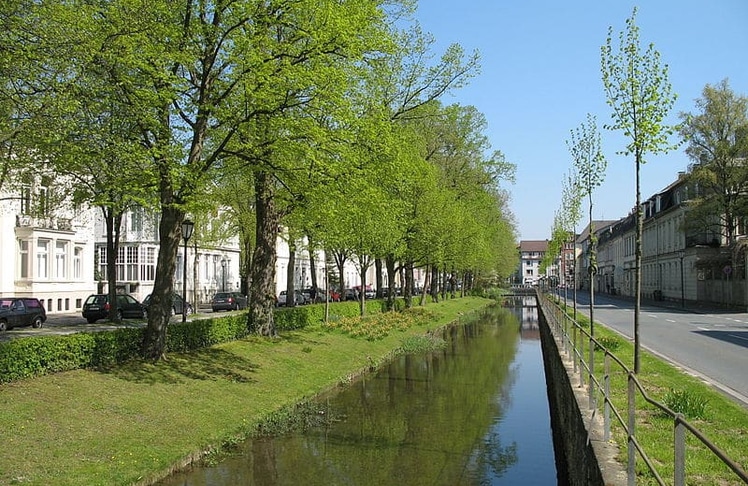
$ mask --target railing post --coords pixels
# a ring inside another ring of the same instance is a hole
[[[577,346],[577,327],[576,324],[573,328],[573,344],[572,348],[573,358],[573,370],[575,374],[578,372],[577,363],[577,352],[576,354]]]
[[[633,374],[633,372],[628,372],[628,385],[627,389],[628,401],[628,415],[627,434],[628,438],[627,443],[627,482],[628,486],[635,486],[636,482],[635,464],[636,462],[636,448],[634,443],[635,435],[635,395],[636,389]]]
[[[682,422],[683,418],[683,414],[677,413],[674,419],[674,486],[685,486],[685,434],[685,427]]]
[[[605,362],[604,391],[604,441],[607,443],[610,439],[610,429],[611,425],[610,420],[610,404],[609,400],[610,394],[610,358],[607,352],[605,354]]]

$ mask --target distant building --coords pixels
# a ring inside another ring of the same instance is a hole
[[[540,279],[540,264],[548,248],[548,240],[521,240],[519,247],[520,259],[517,283],[529,285],[534,285],[538,283]]]

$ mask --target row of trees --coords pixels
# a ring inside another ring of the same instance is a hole
[[[311,250],[324,249],[341,265],[352,258],[363,275],[373,263],[385,261],[392,280],[400,265],[412,281],[412,268],[425,266],[452,274],[506,276],[515,268],[515,229],[500,182],[513,180],[514,167],[498,152],[492,152],[484,133],[486,121],[473,107],[445,106],[438,101],[443,94],[462,86],[479,69],[477,54],[468,55],[456,44],[436,59],[431,51],[432,41],[412,20],[415,4],[410,0],[116,0],[102,3],[85,0],[43,1],[11,0],[0,7],[0,73],[0,138],[4,151],[0,190],[45,162],[54,173],[75,181],[66,193],[77,202],[101,207],[107,223],[108,255],[116,255],[122,214],[137,205],[159,213],[159,251],[143,355],[156,360],[163,355],[182,222],[188,214],[199,221],[224,207],[229,233],[241,236],[242,271],[250,279],[248,328],[263,335],[275,335],[273,319],[275,243],[283,227],[291,247],[304,236]],[[114,258],[108,258],[110,292],[114,292]]]
[[[606,128],[623,132],[630,141],[620,153],[634,158],[636,177],[636,233],[635,252],[634,371],[639,372],[639,321],[641,297],[641,272],[643,217],[640,190],[640,170],[647,154],[665,153],[685,143],[687,155],[695,162],[688,168],[688,184],[694,189],[688,202],[689,216],[681,230],[687,233],[708,231],[721,235],[728,246],[734,249],[739,243],[736,238],[737,229],[748,208],[748,99],[732,92],[726,79],[714,86],[707,85],[696,102],[698,113],[680,113],[681,124],[667,125],[666,120],[676,99],[668,80],[668,66],[661,63],[660,56],[651,43],[644,51],[640,45],[635,9],[619,36],[617,46],[612,39],[612,28],[601,53],[602,78],[608,103],[612,110],[612,123]],[[564,243],[576,238],[576,225],[581,217],[581,206],[585,197],[589,211],[589,270],[596,272],[596,238],[592,213],[594,190],[602,184],[606,167],[595,118],[589,115],[587,121],[571,132],[569,147],[575,166],[563,187],[561,205],[556,214],[550,247],[544,265],[550,265]],[[590,320],[594,314],[594,286],[590,287]],[[680,144],[669,140],[677,132],[681,136]]]

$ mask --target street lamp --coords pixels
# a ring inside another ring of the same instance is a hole
[[[186,293],[187,283],[187,243],[193,233],[194,228],[194,224],[190,219],[185,219],[182,223],[181,230],[182,228],[182,237],[184,241],[184,251],[183,274],[182,311],[182,323],[186,322],[187,308],[187,297]]]
[[[221,260],[222,272],[222,291],[225,291],[225,283],[226,271],[227,261],[225,258]]]
[[[683,264],[684,258],[684,251],[680,250],[678,254],[680,261],[681,284],[681,307],[684,308],[685,306],[684,283],[684,268]]]

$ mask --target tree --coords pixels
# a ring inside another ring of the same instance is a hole
[[[685,227],[686,231],[708,232],[721,235],[731,248],[735,243],[738,225],[747,221],[740,221],[748,211],[748,98],[735,94],[730,88],[727,80],[722,80],[717,86],[706,85],[702,92],[702,97],[696,100],[697,113],[680,113],[681,120],[680,133],[686,146],[686,152],[694,162],[689,175],[689,186],[698,189],[689,200]]]
[[[584,123],[571,132],[571,137],[567,144],[571,153],[578,176],[580,195],[587,195],[589,218],[589,235],[590,239],[589,252],[590,292],[590,335],[594,338],[594,306],[595,276],[597,272],[597,237],[594,226],[593,213],[593,192],[603,183],[607,162],[601,150],[600,134],[597,129],[595,117],[588,113],[586,124]],[[569,187],[568,202],[573,204],[575,196],[573,187]],[[569,183],[572,183],[571,177]]]
[[[660,54],[651,42],[645,51],[640,48],[639,29],[635,22],[637,9],[634,8],[632,15],[626,22],[627,29],[619,33],[617,49],[613,46],[613,30],[610,26],[606,43],[601,49],[601,65],[602,79],[608,104],[612,110],[612,124],[605,128],[613,130],[621,130],[630,141],[620,153],[626,156],[633,155],[635,165],[636,197],[635,287],[634,336],[634,372],[638,373],[640,364],[639,355],[640,344],[639,335],[639,323],[641,300],[643,209],[641,205],[640,182],[640,168],[645,162],[645,154],[665,153],[674,148],[667,138],[675,131],[675,127],[664,123],[676,99],[668,80],[668,66],[661,64]]]

